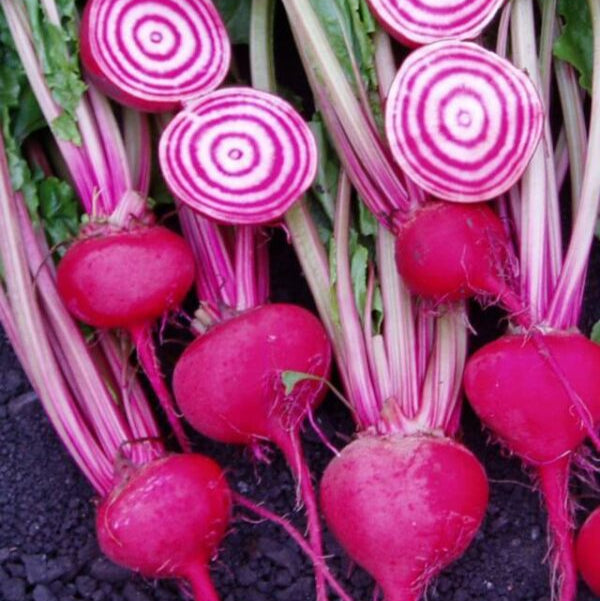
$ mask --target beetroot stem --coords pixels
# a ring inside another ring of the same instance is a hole
[[[179,444],[184,452],[191,452],[191,446],[185,433],[179,417],[175,409],[175,404],[172,396],[165,383],[164,378],[160,371],[158,362],[151,333],[151,327],[147,324],[130,328],[130,332],[136,348],[139,362],[151,385],[156,395]]]
[[[381,409],[381,399],[377,398],[366,350],[360,318],[356,306],[350,264],[349,232],[350,206],[352,187],[346,175],[342,170],[339,180],[335,214],[334,232],[336,259],[336,287],[339,315],[345,341],[345,352],[344,363],[353,367],[348,371],[349,379],[347,392],[352,400],[362,429],[374,425],[378,422]]]
[[[589,0],[589,5],[592,18],[594,41],[594,63],[592,87],[595,92],[591,99],[589,136],[580,203],[575,217],[570,240],[558,283],[554,292],[548,315],[549,322],[556,327],[564,327],[572,310],[571,304],[579,301],[585,278],[589,253],[594,234],[600,200],[600,171],[597,167],[598,160],[597,155],[600,144],[600,66],[600,7],[597,1]]]

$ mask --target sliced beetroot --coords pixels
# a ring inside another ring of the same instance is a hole
[[[166,456],[143,466],[127,476],[99,505],[96,520],[97,537],[102,551],[114,562],[151,578],[179,578],[188,580],[192,587],[196,601],[214,601],[219,599],[209,578],[208,564],[215,554],[228,528],[231,512],[231,494],[224,472],[212,459],[196,454]]]
[[[185,106],[184,110],[177,114],[162,134],[159,149],[160,164],[165,180],[176,197],[195,210],[220,222],[240,224],[266,223],[279,219],[285,212],[312,184],[317,168],[317,150],[314,138],[306,123],[292,106],[277,96],[249,88],[238,87],[219,90]]]
[[[427,203],[414,212],[408,219],[397,224],[396,260],[399,272],[412,293],[440,302],[456,300],[478,295],[495,296],[500,302],[510,295],[510,246],[503,224],[491,208],[483,203],[461,204],[439,201]]]
[[[386,134],[394,157],[407,176],[432,195],[447,200],[462,202],[474,202],[492,199],[509,189],[524,172],[540,139],[544,115],[543,102],[528,76],[506,60],[470,42],[444,41],[423,47],[413,52],[403,63],[392,84],[386,106]]]
[[[576,545],[576,550],[577,566],[583,578],[588,586],[596,596],[600,596],[600,509],[596,509],[589,516],[582,527],[578,535]]]
[[[84,323],[100,328],[132,328],[155,320],[179,306],[193,284],[195,270],[193,256],[183,238],[163,227],[144,228],[122,231],[84,238],[71,246],[58,266],[57,279],[59,292],[70,312]]]
[[[104,93],[121,103],[143,111],[165,111],[177,109],[184,102],[219,87],[228,72],[231,52],[226,29],[211,0],[88,0],[82,18],[80,40],[82,61],[87,72]]]
[[[369,5],[384,28],[394,37],[408,46],[418,46],[446,39],[468,40],[477,37],[491,21],[505,0],[368,0]]]
[[[509,335],[488,344],[475,353],[467,362],[464,380],[467,397],[482,421],[513,451],[526,461],[534,465],[548,463],[576,450],[588,435],[572,399],[553,367],[545,358],[547,351],[541,351],[533,336]],[[540,336],[545,346],[555,359],[569,386],[580,399],[594,424],[600,421],[600,346],[578,333],[558,331]]]
[[[320,487],[321,506],[328,525],[349,556],[371,574],[383,590],[385,601],[415,601],[421,597],[432,578],[464,552],[479,528],[485,513],[488,497],[487,478],[479,462],[468,450],[451,439],[421,435],[384,437],[364,436],[351,443],[326,468]]]

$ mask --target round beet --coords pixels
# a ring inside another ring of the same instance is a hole
[[[576,594],[576,574],[573,532],[573,508],[569,491],[569,477],[571,457],[587,436],[596,437],[595,429],[600,420],[600,346],[576,332],[557,331],[544,334],[533,332],[526,335],[509,335],[488,344],[474,354],[467,363],[465,374],[465,390],[471,404],[481,419],[502,441],[509,449],[535,468],[548,513],[549,529],[552,537],[559,597],[561,601],[572,601]]]
[[[216,552],[229,524],[231,509],[231,493],[223,471],[213,460],[197,454],[167,456],[147,464],[133,472],[104,499],[98,509],[96,523],[98,539],[102,551],[114,562],[152,578],[182,578],[188,580],[192,586],[197,601],[212,601],[218,599],[210,581],[207,565]]]
[[[580,398],[594,425],[600,421],[600,347],[579,333],[559,331],[539,336],[545,348],[540,347],[533,335],[508,335],[488,344],[476,352],[467,362],[464,379],[466,394],[472,406],[483,422],[514,452],[532,465],[546,464],[575,451],[588,435],[574,401],[573,393]],[[550,352],[565,379],[562,379],[554,366],[546,359]]]
[[[308,410],[323,399],[325,387],[321,381],[306,380],[298,384],[290,394],[286,396],[281,377],[283,371],[305,372],[324,379],[328,376],[331,362],[331,348],[324,328],[315,316],[303,308],[286,304],[271,304],[252,309],[217,325],[194,341],[181,356],[174,371],[173,390],[179,407],[192,426],[208,437],[227,443],[249,444],[263,440],[269,440],[288,450],[290,433],[297,431]]]
[[[383,437],[365,436],[348,445],[326,468],[321,484],[321,505],[327,523],[350,557],[371,574],[382,589],[386,601],[414,601],[423,594],[430,580],[465,551],[481,524],[488,500],[488,485],[485,473],[477,459],[465,448],[451,439],[424,435]]]
[[[413,293],[438,301],[463,299],[476,295],[491,295],[501,297],[508,293],[506,277],[510,253],[508,239],[501,221],[491,208],[482,203],[467,205],[440,201],[428,203],[418,210],[406,221],[398,225],[396,255],[398,270],[406,284]]]
[[[155,320],[180,305],[193,284],[195,267],[193,256],[183,238],[163,227],[148,227],[82,239],[71,246],[59,264],[57,275],[58,290],[69,311],[84,323],[101,328],[132,328]]]
[[[579,533],[576,544],[576,552],[577,566],[583,578],[588,586],[596,596],[600,596],[600,508],[597,508],[586,520]]]

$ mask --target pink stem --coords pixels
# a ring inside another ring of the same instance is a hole
[[[112,213],[118,205],[120,199],[128,190],[132,189],[132,179],[129,167],[127,155],[119,127],[114,114],[108,101],[90,82],[86,82],[88,86],[88,94],[97,126],[97,129],[106,160],[109,177],[108,185],[110,191],[105,194],[105,202],[108,213]]]
[[[342,601],[353,601],[352,597],[350,597],[332,574],[321,556],[317,555],[304,538],[288,521],[261,506],[254,503],[238,493],[234,493],[233,498],[235,503],[254,513],[264,519],[274,523],[282,528],[298,545],[311,561],[315,567],[323,571],[323,574],[327,582]]]
[[[372,379],[363,332],[355,301],[349,257],[349,224],[351,185],[347,176],[342,171],[338,187],[334,231],[336,246],[337,283],[336,290],[340,320],[345,343],[346,355],[345,362],[353,367],[349,370],[351,389],[346,392],[360,419],[360,427],[363,429],[378,422],[381,408]]]
[[[255,248],[256,232],[254,226],[237,226],[235,229],[235,268],[237,289],[236,308],[239,311],[247,310],[257,305],[257,297]]]
[[[544,497],[548,514],[549,530],[554,548],[555,567],[558,580],[558,601],[574,601],[576,595],[577,575],[575,563],[573,535],[572,510],[570,501],[569,486],[570,456],[566,456],[547,464],[537,466],[541,491]]]
[[[325,577],[323,569],[323,552],[321,526],[315,491],[312,482],[311,474],[303,454],[301,443],[296,430],[286,432],[282,430],[281,440],[274,440],[282,451],[287,460],[291,470],[295,476],[300,490],[300,494],[306,508],[308,534],[311,548],[317,557],[322,559],[315,564],[315,574],[317,601],[327,601],[325,582]]]
[[[191,452],[191,446],[187,437],[175,408],[175,404],[172,396],[170,392],[167,388],[160,370],[151,334],[151,328],[147,323],[139,326],[131,328],[130,333],[134,342],[140,364],[146,375],[155,393],[179,444],[185,452]]]
[[[258,306],[264,304],[268,301],[270,294],[270,269],[269,256],[268,233],[262,228],[258,228],[255,235],[256,273],[256,291],[257,297],[256,302]]]
[[[123,118],[125,151],[130,168],[133,188],[143,196],[147,196],[149,191],[151,176],[152,164],[151,151],[152,145],[149,125],[146,115],[132,109],[127,108],[123,108]]]

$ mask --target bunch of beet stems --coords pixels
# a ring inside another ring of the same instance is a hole
[[[464,303],[456,303],[440,316],[423,304],[419,305],[402,282],[395,265],[395,239],[383,225],[376,226],[375,251],[365,262],[366,291],[361,304],[357,277],[349,239],[357,233],[353,187],[344,169],[340,169],[336,184],[326,192],[331,198],[333,209],[327,249],[318,232],[307,199],[286,214],[286,223],[320,314],[332,340],[345,396],[357,426],[358,438],[335,456],[321,481],[321,506],[328,524],[352,559],[373,575],[387,601],[419,599],[432,579],[448,564],[462,554],[479,528],[487,504],[488,484],[480,463],[463,447],[452,440],[459,426],[462,373],[466,358],[467,326]],[[275,89],[272,40],[273,3],[267,0],[253,0],[250,51],[256,85],[264,89]],[[440,474],[439,465],[443,463],[447,478],[466,478],[464,488],[457,492]],[[327,161],[333,159],[321,150],[322,173]],[[381,311],[383,324],[377,324],[376,313]],[[323,191],[329,182],[316,180]],[[289,374],[292,383],[303,374]],[[415,508],[424,504],[424,513]]]
[[[499,207],[515,247],[514,256],[519,258],[518,278],[508,277],[501,288],[486,290],[508,309],[517,337],[507,337],[482,352],[467,364],[467,393],[481,419],[537,473],[548,510],[557,588],[562,600],[574,599],[576,584],[572,530],[572,512],[568,486],[570,464],[584,438],[589,437],[597,446],[597,394],[593,374],[598,366],[598,348],[576,333],[587,262],[598,210],[599,190],[598,174],[593,166],[598,134],[596,96],[592,97],[588,135],[586,131],[581,96],[571,67],[551,60],[553,38],[557,30],[554,2],[544,4],[538,63],[533,6],[528,0],[518,0],[505,7],[500,23],[499,50],[503,54],[511,21],[511,60],[529,75],[546,107],[542,140],[520,182],[508,191]],[[363,198],[382,221],[400,218],[407,209],[406,199],[424,197],[408,179],[401,177],[386,155],[386,144],[373,126],[364,92],[355,95],[326,40],[317,16],[308,2],[284,2],[318,104],[340,156]],[[558,193],[568,171],[571,175],[572,218],[573,226],[568,246],[562,250]],[[552,145],[548,106],[551,76],[554,70],[564,115],[564,129],[555,150]],[[376,33],[378,74],[396,72],[386,35]],[[533,365],[537,366],[540,381],[552,383],[528,393],[527,382]],[[589,2],[594,28],[595,64],[597,60],[598,3]],[[486,380],[501,364],[506,371],[506,379]],[[397,180],[405,192],[395,196],[385,194]],[[516,424],[530,419],[534,430]],[[541,394],[551,409],[538,406]],[[598,69],[594,69],[594,89],[598,89]],[[387,181],[386,186],[376,187],[377,181]],[[508,416],[504,422],[493,414]],[[563,421],[554,418],[558,411]],[[511,378],[520,382],[512,386]]]
[[[82,93],[73,115],[77,132],[75,141],[65,139],[53,128],[54,138],[68,171],[69,177],[85,212],[89,217],[89,224],[82,234],[87,237],[104,233],[108,234],[137,225],[152,223],[154,218],[149,211],[145,200],[150,182],[150,152],[148,123],[142,114],[134,111],[124,110],[122,133],[109,102],[89,81],[82,88],[88,92]],[[45,120],[50,124],[64,116],[65,110],[56,99],[46,78],[40,40],[36,41],[26,6],[20,2],[9,0],[1,4],[15,46]],[[158,398],[179,443],[183,449],[190,450],[189,443],[178,418],[171,395],[160,372],[152,338],[152,322],[122,324],[132,338],[140,364]],[[62,29],[60,13],[54,0],[45,0],[41,3],[42,25]]]

